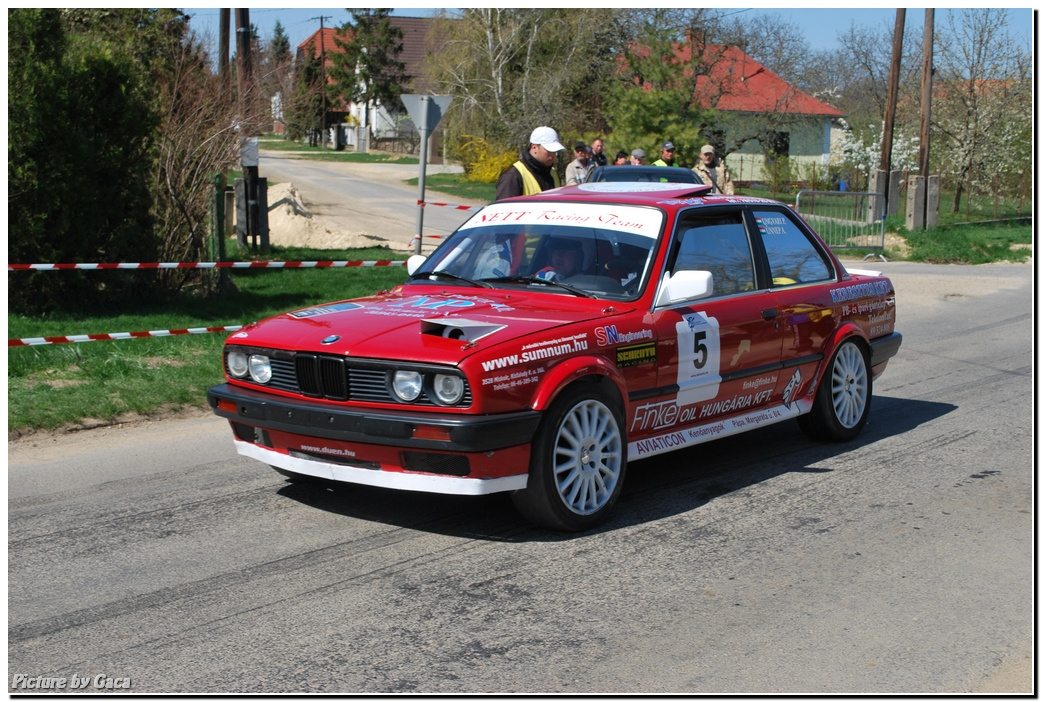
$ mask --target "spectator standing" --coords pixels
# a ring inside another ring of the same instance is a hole
[[[519,160],[503,171],[497,182],[495,201],[511,197],[534,194],[560,186],[559,177],[554,167],[556,153],[565,149],[555,129],[545,126],[534,129],[530,136],[528,149]]]
[[[633,149],[630,158],[630,165],[644,165],[646,158],[646,152],[640,148]]]
[[[729,172],[724,162],[717,155],[713,146],[707,144],[702,147],[700,154],[700,160],[692,170],[699,175],[704,183],[713,185],[711,193],[715,194],[734,195],[734,185]]]
[[[598,137],[591,142],[591,150],[592,154],[591,159],[591,167],[597,167],[606,166],[608,162],[607,156],[604,152],[604,143],[602,138]]]
[[[590,167],[590,152],[587,146],[581,141],[577,141],[574,146],[574,158],[567,166],[565,172],[565,185],[572,185],[581,184],[585,182],[588,176],[588,171]]]
[[[675,153],[675,147],[672,141],[665,141],[661,149],[661,155],[659,159],[652,164],[655,166],[671,167],[675,165],[674,155]]]
[[[613,166],[614,165],[629,165],[629,153],[623,150],[617,152]]]

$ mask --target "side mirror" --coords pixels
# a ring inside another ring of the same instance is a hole
[[[411,276],[426,260],[426,256],[415,254],[407,259],[406,264],[407,271]]]
[[[656,307],[664,307],[707,297],[711,295],[713,290],[712,274],[708,271],[701,271],[683,270],[671,275],[667,274],[661,285],[656,301]]]

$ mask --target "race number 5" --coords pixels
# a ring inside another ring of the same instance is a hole
[[[717,395],[721,379],[719,372],[720,360],[720,337],[718,320],[703,313],[697,312],[685,315],[676,325],[678,358],[677,371],[678,396],[677,403],[681,406],[712,399]]]

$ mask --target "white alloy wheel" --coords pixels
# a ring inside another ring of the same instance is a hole
[[[557,492],[564,505],[578,515],[591,515],[604,507],[614,495],[621,477],[623,444],[618,424],[610,409],[599,400],[591,399],[575,405],[565,416],[554,441],[553,460],[553,473]]]
[[[831,377],[831,396],[837,421],[847,429],[852,429],[859,423],[867,409],[870,390],[868,379],[869,371],[860,349],[854,344],[845,344],[836,354]]]
[[[829,362],[816,393],[811,411],[798,417],[799,427],[811,438],[829,441],[848,441],[858,436],[867,421],[872,395],[872,377],[865,349],[861,342],[851,339],[842,343]]]
[[[622,419],[625,415],[622,401],[615,388],[606,384],[578,383],[564,390],[547,410],[533,439],[527,487],[512,494],[513,500],[519,511],[529,520],[542,526],[561,531],[583,531],[602,523],[620,495],[627,466],[627,440]]]

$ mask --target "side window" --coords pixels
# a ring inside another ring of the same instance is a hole
[[[753,212],[756,225],[759,231],[769,263],[774,286],[790,285],[828,280],[832,277],[832,270],[822,254],[807,236],[785,212],[776,210],[758,210]]]
[[[678,225],[679,245],[672,268],[673,272],[685,270],[707,270],[713,274],[713,296],[726,295],[755,289],[755,275],[746,230],[740,212],[708,213],[702,211],[683,218]]]

